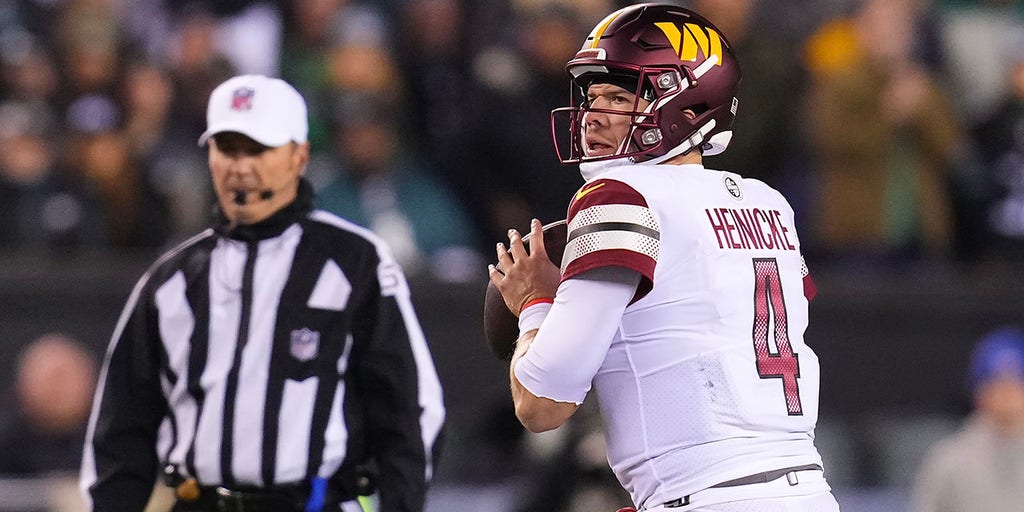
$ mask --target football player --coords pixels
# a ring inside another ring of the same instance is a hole
[[[609,464],[638,509],[648,511],[838,511],[813,440],[818,411],[819,367],[816,355],[803,339],[813,287],[805,267],[791,206],[781,194],[763,182],[703,166],[703,158],[726,150],[737,109],[738,62],[726,37],[705,18],[684,8],[642,3],[614,11],[595,27],[567,68],[580,101],[551,113],[557,151],[564,163],[579,163],[585,183],[569,202],[567,242],[560,270],[547,259],[539,221],[533,221],[529,248],[516,230],[510,230],[508,246],[497,244],[499,269],[489,267],[490,278],[519,320],[520,334],[509,372],[516,415],[529,430],[539,432],[560,427],[577,409],[594,386],[607,436]]]

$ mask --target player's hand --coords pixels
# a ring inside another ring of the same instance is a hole
[[[490,280],[500,291],[506,305],[512,313],[518,316],[524,305],[536,299],[553,298],[560,280],[560,269],[550,261],[544,246],[544,236],[541,222],[534,218],[531,222],[531,231],[528,249],[517,229],[509,229],[509,244],[507,250],[503,243],[498,243],[496,249],[499,271],[493,264],[488,267]]]

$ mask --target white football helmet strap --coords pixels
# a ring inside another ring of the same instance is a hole
[[[664,155],[648,160],[647,163],[654,164],[659,164],[671,159],[705,143],[706,136],[715,128],[716,122],[713,118],[697,129],[693,135],[672,149]],[[708,155],[706,149],[703,154]]]
[[[711,136],[704,144],[703,153],[704,156],[711,156],[719,154],[725,151],[729,144],[733,133],[730,129],[726,131],[722,131]]]

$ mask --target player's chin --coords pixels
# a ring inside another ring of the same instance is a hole
[[[609,146],[598,144],[593,145],[589,145],[586,149],[585,153],[588,158],[596,158],[610,156],[614,154],[615,149]]]

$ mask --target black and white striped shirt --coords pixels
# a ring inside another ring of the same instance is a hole
[[[207,230],[162,256],[137,283],[116,326],[101,374],[86,439],[81,485],[94,510],[143,510],[159,470],[168,464],[205,485],[270,487],[340,474],[370,460],[376,461],[383,511],[420,511],[436,457],[445,414],[440,383],[413,307],[405,277],[385,246],[372,232],[311,206],[311,192],[306,189],[297,201],[258,225],[237,227],[230,232]]]

